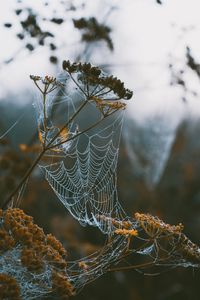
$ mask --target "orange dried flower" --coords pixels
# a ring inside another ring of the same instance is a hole
[[[159,236],[162,234],[168,234],[166,235],[173,234],[179,234],[181,233],[183,229],[183,225],[181,223],[177,225],[172,225],[165,223],[157,217],[151,216],[153,215],[147,214],[135,213],[135,217],[137,221],[138,221],[140,225],[149,236],[154,237]]]
[[[65,258],[67,257],[67,252],[63,247],[61,243],[51,234],[48,234],[47,237],[47,244],[51,246],[56,250],[57,250],[62,257]]]
[[[134,229],[116,229],[115,232],[116,234],[120,235],[133,236],[137,236],[138,235],[138,231]]]
[[[83,261],[80,261],[78,264],[81,269],[86,270],[88,269],[88,265]]]
[[[35,249],[26,248],[21,250],[21,261],[24,266],[27,267],[28,270],[32,272],[38,272],[42,271],[44,267],[44,263],[41,258],[36,251],[33,250]]]
[[[13,248],[15,244],[15,242],[13,238],[6,230],[2,229],[0,229],[0,252],[2,251],[6,251]]]
[[[1,275],[0,273],[0,299],[17,300],[22,300],[20,296],[20,289],[18,284],[16,280],[12,277],[6,274],[2,273]]]
[[[35,272],[41,271],[46,263],[61,270],[65,269],[67,265],[66,259],[67,255],[66,251],[61,244],[53,235],[49,234],[46,236],[43,231],[40,227],[33,223],[33,218],[25,214],[22,210],[16,208],[12,209],[10,208],[3,212],[2,213],[3,221],[2,226],[2,230],[0,227],[0,250],[7,250],[13,247],[16,243],[20,243],[22,247],[21,256],[21,260],[23,265],[27,267],[28,271]]]
[[[61,297],[58,299],[63,299],[61,300],[67,299],[71,296],[74,296],[75,294],[74,288],[72,284],[71,284],[69,280],[66,276],[62,274],[57,272],[53,272],[52,277],[52,288],[55,293]]]

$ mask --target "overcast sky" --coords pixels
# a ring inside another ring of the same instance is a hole
[[[113,73],[120,76],[130,88],[134,90],[134,99],[130,105],[129,110],[135,119],[142,120],[146,115],[157,112],[175,116],[176,121],[184,115],[200,116],[200,99],[189,96],[189,101],[186,103],[180,100],[183,93],[181,88],[169,87],[170,76],[167,66],[172,61],[180,65],[184,65],[185,56],[185,46],[189,44],[196,59],[200,61],[200,44],[199,39],[200,33],[199,22],[200,0],[165,0],[163,5],[158,5],[155,0],[126,0],[120,1],[116,0],[111,2],[117,7],[108,19],[107,23],[113,25],[113,36],[115,48],[114,55],[107,52],[96,51],[96,55],[93,57],[94,63],[114,63]],[[43,74],[55,72],[48,61],[45,57],[45,50],[41,49],[34,54],[28,55],[27,50],[23,51],[19,56],[17,61],[8,66],[4,66],[0,63],[0,85],[1,99],[4,98],[9,91],[16,89],[17,93],[21,93],[29,84],[28,74]],[[6,60],[21,48],[20,42],[14,37],[13,32],[17,31],[17,27],[14,27],[14,31],[3,28],[0,31],[1,41],[0,62]],[[95,15],[102,21],[111,1],[87,0],[88,7],[87,12],[83,15]],[[12,8],[16,8],[16,1],[8,0],[1,3],[0,20],[2,25],[5,22],[15,22],[15,15]],[[62,37],[64,31],[70,45],[71,39],[78,42],[79,36],[73,33],[73,37],[71,36],[72,30],[69,25],[64,28],[64,24],[59,30]],[[187,78],[191,87],[198,91],[199,90],[199,81],[193,74],[189,74]],[[42,1],[25,0],[26,6],[30,5],[41,11],[43,8]],[[55,5],[57,1],[50,1],[51,5]],[[44,9],[44,16],[47,12]],[[78,3],[83,1],[75,1]]]

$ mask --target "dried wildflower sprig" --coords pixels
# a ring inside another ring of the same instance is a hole
[[[144,230],[150,238],[155,240],[160,241],[164,238],[169,242],[169,244],[173,246],[173,250],[171,254],[172,257],[177,255],[182,256],[182,260],[186,261],[193,263],[200,264],[200,250],[198,246],[190,241],[183,232],[183,226],[181,223],[177,225],[171,225],[164,222],[157,217],[147,214],[135,213],[135,217],[138,223]]]
[[[105,76],[101,70],[97,67],[92,66],[90,63],[72,63],[71,64],[69,60],[67,61],[63,61],[63,69],[69,73],[71,75],[74,73],[80,73],[79,80],[79,81],[83,83],[86,87],[84,92],[86,93],[88,97],[92,97],[95,96],[97,97],[105,100],[105,95],[106,95],[111,92],[113,92],[113,93],[116,97],[112,99],[106,99],[109,100],[119,100],[121,99],[128,100],[132,98],[133,92],[128,89],[124,87],[124,83],[119,79],[117,77],[109,76]],[[93,92],[87,94],[86,92],[89,85],[94,87]]]
[[[56,128],[56,132],[54,126],[48,128],[47,105],[46,103],[48,94],[52,93],[55,89],[63,88],[63,84],[59,82],[56,78],[48,76],[43,77],[31,75],[30,77],[42,95],[43,107],[43,120],[42,129],[40,124],[38,129],[39,133],[39,139],[42,145],[42,149],[31,166],[24,175],[20,182],[3,204],[1,208],[6,208],[7,206],[12,200],[15,195],[23,186],[35,167],[47,151],[63,151],[61,149],[63,144],[70,142],[82,134],[92,129],[102,122],[102,120],[112,115],[118,111],[125,109],[126,105],[119,100],[123,99],[127,100],[131,98],[133,94],[130,90],[124,87],[124,83],[115,77],[111,76],[105,76],[101,70],[97,67],[95,67],[88,63],[71,63],[68,61],[63,61],[63,69],[68,72],[72,81],[74,82],[84,97],[84,98],[80,105],[76,111],[62,127]],[[70,134],[69,129],[71,123],[81,112],[86,105],[91,102],[95,104],[97,108],[101,113],[101,117],[95,123],[81,131],[77,130],[74,134]],[[73,74],[76,74],[78,78],[74,78]]]
[[[30,75],[30,79],[33,80],[34,83],[41,93],[42,94],[43,104],[43,121],[44,119],[43,125],[44,129],[42,130],[40,127],[38,128],[40,140],[41,141],[43,145],[43,149],[44,149],[46,145],[48,132],[52,129],[47,127],[47,121],[46,102],[47,95],[51,93],[55,90],[59,88],[64,86],[61,82],[57,81],[55,77],[47,76],[47,75],[43,78],[39,76]],[[44,131],[44,139],[42,136],[42,131]]]
[[[126,108],[126,104],[119,101],[114,102],[110,101],[101,100],[100,98],[94,96],[90,98],[92,101],[93,99],[96,104],[96,107],[99,109],[103,116],[107,116],[111,114],[113,111],[124,110]]]
[[[199,268],[200,264],[200,248],[188,239],[186,235],[182,232],[183,228],[183,224],[173,225],[167,224],[158,218],[149,214],[135,213],[135,217],[133,220],[135,228],[135,231],[123,228],[114,230],[116,234],[118,234],[127,236],[128,246],[129,246],[128,251],[124,254],[125,256],[142,254],[145,258],[145,262],[140,264],[127,266],[122,266],[110,269],[110,271],[114,271],[136,269],[140,269],[140,270],[152,268],[158,266],[190,266]],[[134,237],[133,244],[130,245],[131,232]],[[132,226],[128,227],[132,229]]]
[[[126,109],[126,104],[120,101],[123,100],[128,100],[132,97],[133,93],[129,89],[125,88],[124,83],[117,78],[112,76],[108,76],[103,73],[98,67],[93,66],[89,63],[70,63],[70,61],[63,61],[63,69],[68,72],[74,82],[78,88],[85,96],[88,101],[93,102],[102,114],[104,118],[114,112]],[[74,75],[76,75],[76,80],[74,76]]]
[[[160,274],[156,270],[156,268],[166,267],[167,268],[172,266],[174,267],[179,266],[186,267],[190,266],[194,268],[200,268],[200,250],[199,246],[191,242],[182,231],[182,224],[174,225],[167,224],[158,218],[147,214],[142,214],[136,213],[137,221],[137,226],[133,218],[134,225],[137,229],[137,234],[134,233],[134,238],[131,244],[130,239],[129,230],[121,229],[117,229],[115,233],[127,236],[127,251],[123,252],[122,253],[118,260],[119,266],[111,267],[108,271],[114,271],[139,270],[148,275],[148,270],[152,270],[149,274]],[[144,260],[138,264],[133,264],[131,259],[128,266],[123,266],[122,264],[124,257],[128,263],[128,258],[136,255],[136,260],[140,254]],[[144,239],[143,231],[147,235]]]
[[[46,75],[44,78],[40,76],[30,75],[30,79],[33,80],[33,81],[37,87],[40,91],[42,93],[46,94],[46,95],[50,93],[54,90],[59,87],[63,87],[64,86],[61,82],[57,81],[55,77],[53,77]]]
[[[180,234],[184,228],[182,224],[174,225],[167,224],[165,223],[157,217],[153,216],[149,214],[137,213],[135,213],[135,218],[139,224],[144,230],[151,238],[156,238],[162,236],[163,234],[167,235],[174,234]]]
[[[45,235],[42,229],[33,223],[33,218],[25,214],[22,210],[16,208],[14,209],[8,209],[4,211],[0,210],[0,234],[2,238],[0,241],[0,252],[1,256],[0,263],[0,299],[21,299],[22,294],[24,300],[30,292],[28,287],[32,285],[36,290],[41,285],[40,290],[41,296],[44,292],[48,293],[52,293],[60,299],[64,299],[68,296],[74,295],[74,289],[69,279],[66,274],[67,262],[67,253],[61,244],[53,235],[49,234]],[[15,265],[14,254],[18,254],[18,274],[15,270]],[[25,285],[22,280],[27,280]]]

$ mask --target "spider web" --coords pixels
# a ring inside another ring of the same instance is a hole
[[[84,134],[76,139],[74,143],[68,150],[67,156],[59,162],[45,166],[41,166],[45,173],[45,177],[59,199],[75,218],[84,226],[88,224],[99,227],[104,233],[108,233],[112,228],[111,218],[115,217],[122,218],[122,209],[118,202],[117,187],[117,178],[116,174],[119,146],[119,136],[121,131],[122,121],[121,115],[110,125],[93,134]]]
[[[61,145],[59,153],[53,155],[51,163],[40,165],[40,167],[44,173],[46,179],[59,199],[72,215],[76,219],[84,226],[89,225],[96,226],[103,232],[108,234],[113,231],[112,218],[122,219],[126,216],[118,200],[117,189],[117,178],[116,174],[120,139],[123,120],[123,112],[118,112],[104,120],[96,127]],[[77,128],[88,128],[92,124],[99,120],[101,113],[97,113],[97,108],[90,104],[84,114],[84,118],[77,118],[69,127],[69,136],[73,137]],[[66,116],[69,120],[71,114],[77,110],[76,103],[72,102],[72,99],[64,93],[57,96],[59,105],[64,102],[65,106]],[[48,101],[48,112],[57,104],[53,96]],[[55,126],[53,130],[47,136],[47,143],[52,138],[51,134],[55,135],[59,127]],[[43,122],[41,109],[40,107],[39,122]],[[53,142],[56,144],[60,142],[59,137]],[[52,114],[48,113],[51,117],[51,126],[53,126],[52,118]]]
[[[74,261],[69,261],[68,266],[67,273],[76,291],[79,292],[86,285],[95,280],[104,274],[108,271],[111,265],[115,265],[122,254],[127,247],[127,238],[123,236],[119,236],[115,235],[111,241],[107,243],[104,247],[92,254],[88,256],[78,260]],[[81,267],[80,269],[80,264],[84,261],[86,268],[84,273]]]
[[[141,125],[139,125],[130,119],[126,122],[124,133],[124,138],[130,161],[133,166],[134,173],[138,176],[144,179],[145,182],[149,188],[154,188],[159,182],[164,172],[167,162],[169,158],[172,146],[176,136],[177,126],[173,121],[169,122],[165,117],[161,115],[157,115],[149,118]],[[131,134],[136,131],[135,135]]]

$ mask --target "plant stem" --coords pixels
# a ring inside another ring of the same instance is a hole
[[[83,94],[87,97],[90,96],[85,93],[85,92],[77,82],[74,78],[71,73],[69,73],[70,77],[72,80]]]
[[[37,164],[40,160],[44,154],[46,150],[47,149],[43,149],[40,153],[36,158],[31,166],[27,171],[18,185],[10,195],[4,203],[3,202],[2,208],[5,209],[10,202],[11,202],[13,197],[23,185],[26,181],[30,175]]]
[[[45,149],[47,136],[47,123],[46,108],[46,94],[44,91],[43,96],[43,109],[44,125],[44,130],[45,134],[44,139],[43,149]]]

